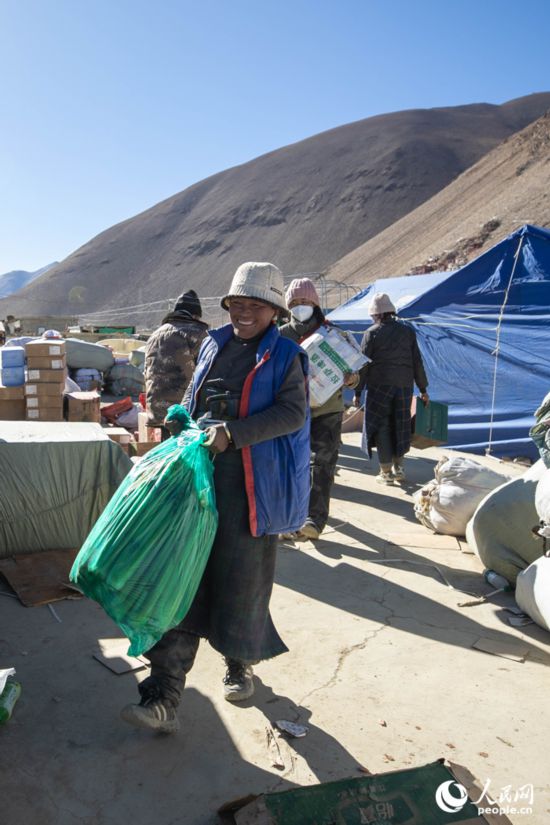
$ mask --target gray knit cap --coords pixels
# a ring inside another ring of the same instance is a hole
[[[227,299],[231,297],[237,297],[256,298],[286,312],[287,308],[284,293],[284,281],[282,273],[275,265],[267,262],[246,262],[239,266],[235,273],[228,292],[221,300],[221,306],[228,310]]]

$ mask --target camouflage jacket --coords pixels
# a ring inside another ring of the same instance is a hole
[[[176,403],[181,403],[185,391],[192,377],[201,343],[207,332],[208,325],[195,319],[185,311],[170,313],[158,329],[150,337],[147,344],[145,362],[146,403],[149,426],[160,426],[164,420],[168,407]]]

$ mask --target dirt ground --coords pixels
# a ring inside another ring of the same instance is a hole
[[[494,797],[533,785],[533,814],[509,816],[514,825],[545,825],[549,820],[547,667],[550,663],[550,636],[535,625],[510,627],[504,607],[514,603],[509,593],[477,606],[462,608],[457,604],[489,590],[481,575],[482,565],[461,540],[429,534],[414,518],[410,494],[430,478],[442,450],[413,451],[407,461],[408,483],[403,487],[380,487],[374,480],[376,469],[358,450],[359,435],[345,435],[333,495],[330,525],[317,543],[281,544],[272,607],[274,621],[291,652],[256,667],[256,695],[239,707],[222,698],[223,661],[217,653],[202,643],[180,710],[181,732],[174,736],[155,735],[128,727],[118,718],[120,708],[137,695],[136,684],[148,670],[117,676],[91,657],[98,640],[123,635],[96,604],[86,600],[57,602],[54,607],[60,622],[47,606],[25,609],[0,582],[0,667],[15,666],[24,690],[11,719],[0,731],[1,747],[0,796],[3,822],[33,825],[205,825],[217,822],[217,807],[236,797],[359,775],[361,766],[375,773],[422,765],[443,756],[469,768]],[[308,725],[307,737],[292,740],[278,739],[278,760],[266,741],[266,728],[280,718]],[[503,643],[507,655],[526,653],[525,662],[473,649],[479,639]],[[501,472],[515,475],[520,468],[498,463]]]

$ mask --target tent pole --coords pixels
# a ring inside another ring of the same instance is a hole
[[[519,257],[519,255],[524,239],[524,234],[522,234],[516,251],[514,257],[514,262],[508,283],[505,292],[503,302],[500,309],[496,332],[496,344],[493,353],[495,356],[490,419],[488,445],[485,451],[486,455],[490,455],[492,451],[491,447],[493,430],[496,393],[498,362],[500,347],[500,334],[504,313],[508,299],[509,293]]]

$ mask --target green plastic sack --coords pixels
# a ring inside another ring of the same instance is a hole
[[[190,418],[184,407],[176,405],[169,408],[167,419],[179,420],[185,428],[179,436],[173,436],[145,455],[123,481],[89,534],[72,567],[70,578],[87,596],[97,601],[130,639],[129,655],[138,655],[152,647],[166,631],[182,621],[189,609],[197,590],[212,547],[218,521],[213,482],[213,465],[208,451],[203,445],[205,435]]]

